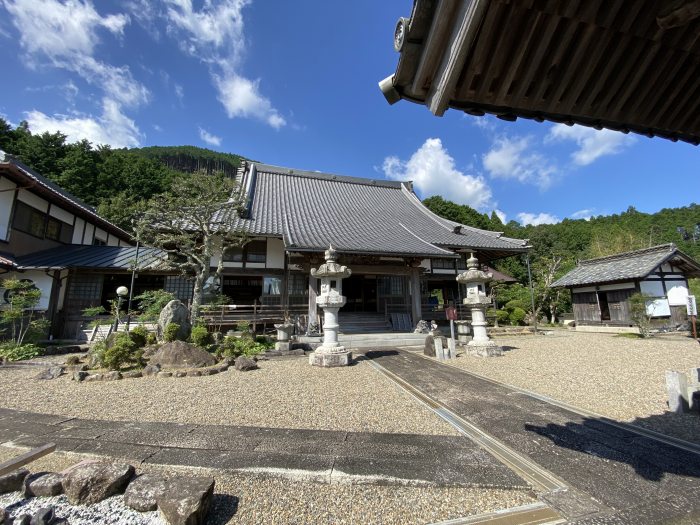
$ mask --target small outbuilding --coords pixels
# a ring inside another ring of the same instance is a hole
[[[576,268],[553,283],[551,287],[565,287],[571,290],[576,327],[619,327],[632,326],[629,299],[636,291],[648,295],[647,311],[656,326],[675,327],[687,321],[688,278],[700,277],[700,264],[679,250],[671,243],[611,256],[581,261]]]

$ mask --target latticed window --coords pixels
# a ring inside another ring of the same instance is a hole
[[[433,269],[446,269],[455,270],[455,263],[454,259],[431,259],[431,265]]]
[[[193,282],[181,276],[165,276],[165,283],[164,287],[165,291],[173,293],[177,298],[184,303],[189,302],[192,297],[193,291]]]
[[[403,276],[382,276],[378,278],[378,294],[381,296],[404,296],[406,289],[406,278]]]

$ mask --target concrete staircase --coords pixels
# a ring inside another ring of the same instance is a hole
[[[379,333],[384,333],[392,331],[391,325],[386,321],[384,314],[374,313],[352,312],[341,312],[339,314],[340,334],[356,334]]]

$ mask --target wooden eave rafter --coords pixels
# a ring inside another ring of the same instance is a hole
[[[678,0],[666,3],[652,0],[588,0],[584,2],[484,0],[416,0],[410,20],[400,19],[404,31],[397,31],[396,48],[401,53],[396,72],[379,84],[389,103],[404,99],[424,105],[434,114],[440,116],[450,107],[475,115],[492,114],[509,121],[522,118],[602,128],[685,141],[697,145],[700,139],[700,0]]]

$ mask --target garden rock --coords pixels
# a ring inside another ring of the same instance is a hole
[[[176,478],[169,480],[165,493],[157,499],[157,504],[164,518],[172,525],[199,525],[205,523],[211,502],[215,483],[212,477],[196,477],[194,478]]]
[[[240,356],[235,359],[234,366],[236,370],[241,371],[249,371],[254,370],[259,368],[255,360],[244,356]]]
[[[182,341],[173,341],[162,345],[158,351],[149,360],[150,365],[156,364],[161,366],[161,368],[199,368],[214,365],[216,361],[215,357],[211,354],[202,349]]]
[[[168,482],[166,478],[157,475],[149,474],[142,474],[130,483],[124,494],[124,503],[129,507],[140,512],[157,511],[157,499],[165,494]]]
[[[114,371],[106,373],[103,376],[103,380],[106,381],[122,380],[122,374],[118,371]]]
[[[130,371],[122,373],[122,376],[124,379],[139,378],[143,375],[141,371],[136,370],[134,371]]]
[[[77,371],[73,372],[72,380],[74,380],[80,382],[84,381],[90,374],[86,371]]]
[[[12,525],[30,525],[31,523],[31,516],[27,514],[24,514],[18,518],[14,518],[16,519],[12,522]]]
[[[45,380],[50,380],[55,379],[59,377],[64,374],[65,370],[64,366],[53,366],[55,367],[50,367],[45,370],[36,376],[36,379]]]
[[[428,322],[424,320],[419,320],[414,331],[414,333],[421,334],[428,334],[430,331],[430,326]]]
[[[11,492],[19,491],[22,489],[24,480],[29,474],[28,470],[24,468],[20,468],[20,469],[0,477],[0,494],[5,494]]]
[[[63,493],[63,475],[58,473],[48,472],[42,472],[28,475],[24,481],[24,498],[35,497],[49,497],[59,495]]]
[[[161,370],[161,366],[157,364],[150,364],[143,368],[142,373],[143,376],[152,376],[157,375],[160,371]]]
[[[425,340],[424,352],[423,352],[425,356],[435,357],[434,335],[428,335]]]
[[[185,340],[189,338],[191,331],[191,325],[189,319],[189,312],[186,306],[180,300],[172,300],[164,307],[160,314],[158,322],[158,334],[162,337],[168,324],[175,323],[179,325],[179,329],[176,335],[176,339],[181,340]]]
[[[109,463],[96,462],[90,463],[78,464],[66,474],[63,485],[66,496],[72,504],[94,504],[116,494],[122,493],[133,476],[135,471],[133,466],[121,463]]]
[[[0,525],[3,525],[7,523],[9,524],[9,520],[10,520],[9,514],[4,508],[0,508]]]
[[[31,518],[30,525],[52,525],[58,522],[55,513],[55,509],[52,505],[47,507],[44,507],[38,510]]]

